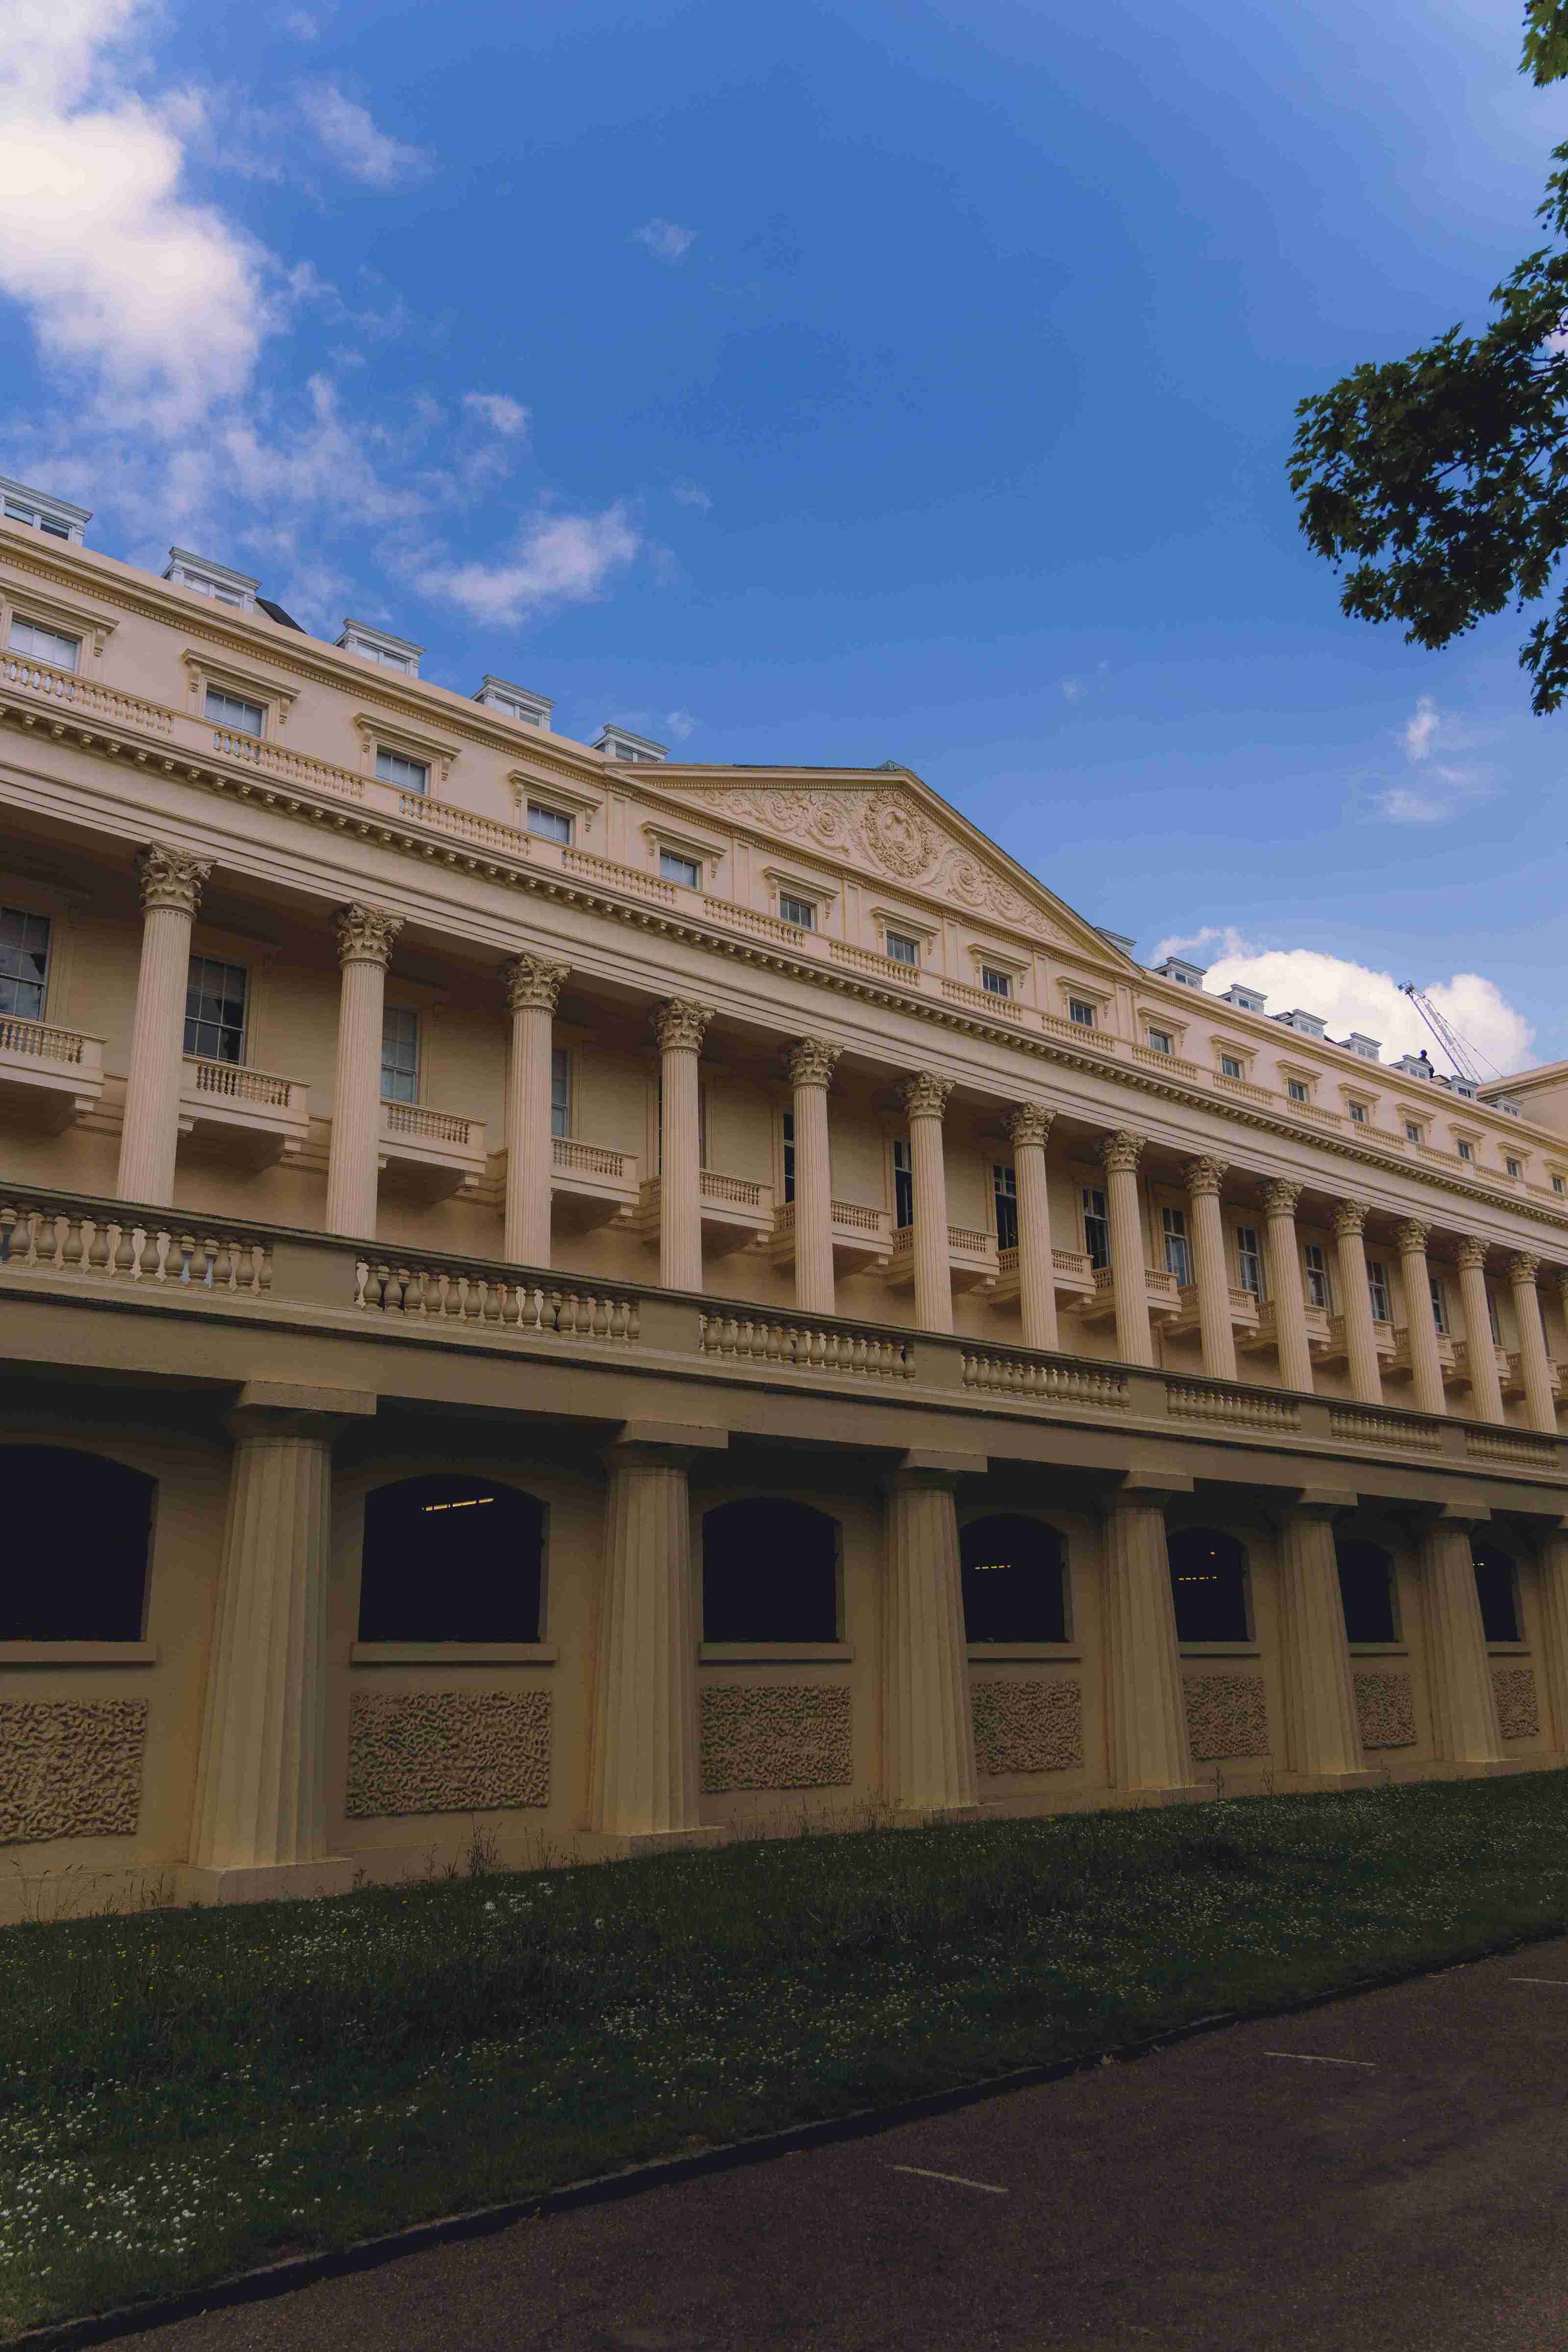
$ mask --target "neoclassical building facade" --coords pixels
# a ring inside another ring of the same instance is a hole
[[[1552,1071],[1467,1089],[1175,963],[1155,971],[1057,898],[905,768],[784,770],[683,763],[620,728],[586,745],[556,734],[545,698],[491,674],[468,697],[421,679],[416,646],[351,621],[336,646],[308,636],[242,574],[177,549],[161,580],[83,545],[80,510],[17,491],[0,523],[0,1425],[14,1535],[0,1580],[0,1831],[15,1906],[57,1881],[104,1901],[151,1879],[210,1900],[335,1887],[461,1854],[477,1830],[507,1858],[627,1853],[798,1822],[951,1819],[1559,1765],[1568,1750],[1568,1498],[1559,1417],[1568,1263],[1568,1087]]]

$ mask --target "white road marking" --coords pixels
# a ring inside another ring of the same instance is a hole
[[[889,2168],[992,2194],[1003,2195],[1010,2193],[1007,2188],[981,2182],[967,2178],[905,2164],[892,2164]]]
[[[1546,1985],[1555,1986],[1561,1989],[1568,1989],[1568,1979],[1556,1979],[1530,1977],[1512,1978],[1509,1981],[1520,1984]]]
[[[1312,2053],[1288,2053],[1270,2049],[1264,2053],[1271,2057],[1291,2060],[1297,2063],[1319,2063],[1356,2068],[1368,2071],[1375,2071],[1374,2062],[1363,2062]]]

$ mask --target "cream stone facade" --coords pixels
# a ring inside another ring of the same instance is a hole
[[[631,1852],[799,1822],[966,1817],[1557,1765],[1568,1755],[1568,1496],[1560,1412],[1568,1343],[1568,1083],[1559,1068],[1468,1094],[1133,961],[902,768],[784,770],[683,764],[616,729],[591,749],[551,731],[547,701],[489,676],[469,698],[418,678],[416,646],[362,630],[330,646],[268,612],[244,577],[183,554],[161,581],[59,536],[0,522],[0,1422],[14,1527],[0,1596],[0,1903],[112,1900],[149,1880],[216,1900],[342,1885],[460,1854],[477,1825],[510,1857]]]

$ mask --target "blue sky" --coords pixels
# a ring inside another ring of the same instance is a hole
[[[1340,617],[1332,575],[1301,546],[1284,476],[1295,401],[1363,359],[1394,355],[1464,318],[1538,235],[1532,214],[1568,103],[1518,76],[1516,13],[1440,0],[1319,0],[1311,10],[1226,0],[740,8],[709,0],[510,7],[9,0],[0,97],[0,469],[93,506],[95,544],[153,565],[174,539],[241,565],[324,635],[353,612],[426,644],[426,675],[464,690],[493,670],[554,696],[564,732],[618,717],[700,760],[908,762],[1070,902],[1153,951],[1176,938],[1342,1024],[1418,1043],[1388,978],[1447,984],[1450,1013],[1499,1066],[1568,1053],[1554,933],[1568,871],[1557,721],[1529,716],[1510,616],[1437,656]]]

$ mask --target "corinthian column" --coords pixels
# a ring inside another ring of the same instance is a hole
[[[1336,1241],[1349,1372],[1355,1397],[1365,1403],[1383,1403],[1382,1381],[1374,1335],[1363,1240],[1366,1209],[1357,1202],[1342,1201],[1332,1211],[1332,1227]]]
[[[1224,1161],[1205,1154],[1185,1164],[1184,1177],[1192,1215],[1203,1361],[1205,1374],[1234,1381],[1237,1376],[1237,1361],[1229,1307],[1229,1285],[1219,1195],[1226,1170]]]
[[[1472,1405],[1477,1416],[1489,1422],[1502,1423],[1504,1414],[1485,1277],[1487,1244],[1475,1236],[1462,1236],[1458,1244],[1458,1259]]]
[[[500,974],[512,1016],[506,1119],[507,1152],[504,1252],[507,1261],[543,1268],[550,1265],[552,1160],[552,1052],[553,1014],[569,966],[524,952],[502,965]]]
[[[1289,1769],[1308,1779],[1341,1783],[1365,1771],[1332,1532],[1333,1517],[1356,1500],[1352,1493],[1328,1501],[1305,1496],[1286,1513],[1281,1528],[1280,1622]]]
[[[1276,1339],[1282,1384],[1289,1390],[1310,1393],[1314,1384],[1306,1322],[1295,1214],[1301,1187],[1283,1180],[1273,1180],[1265,1184],[1264,1194]]]
[[[916,1323],[921,1328],[942,1333],[952,1332],[951,1265],[942,1123],[953,1081],[921,1072],[904,1082],[899,1094],[910,1124],[913,1203],[913,1237]]]
[[[827,1094],[841,1046],[811,1036],[798,1041],[788,1051],[787,1066],[794,1095],[795,1302],[803,1310],[832,1314],[836,1302],[832,1230],[831,1180],[827,1120]]]
[[[1054,1114],[1043,1106],[1021,1103],[1007,1111],[1005,1124],[1014,1150],[1017,1211],[1019,1295],[1024,1345],[1051,1353],[1059,1344],[1054,1275],[1046,1150]]]
[[[952,1470],[908,1466],[890,1474],[886,1488],[888,1586],[885,1662],[884,1778],[888,1801],[901,1812],[940,1816],[968,1811],[976,1804],[973,1738]]]
[[[1406,1219],[1395,1225],[1394,1237],[1399,1253],[1405,1299],[1408,1339],[1415,1399],[1418,1408],[1433,1415],[1446,1412],[1446,1402],[1434,1315],[1426,1244],[1429,1229],[1421,1220]]]
[[[1536,1279],[1540,1262],[1535,1255],[1521,1253],[1510,1257],[1507,1267],[1520,1337],[1521,1355],[1528,1412],[1533,1428],[1553,1434],[1557,1430],[1557,1413]]]
[[[700,1100],[699,1057],[705,1033],[713,1015],[712,1009],[687,1000],[673,999],[658,1007],[653,1017],[661,1056],[660,1284],[666,1287],[700,1291],[702,1283]]]
[[[1193,1773],[1184,1712],[1162,1492],[1131,1486],[1115,1495],[1105,1520],[1104,1632],[1110,1785],[1123,1791],[1190,1787]]]
[[[376,1225],[381,1074],[385,970],[403,919],[384,909],[356,902],[338,910],[334,919],[342,978],[325,1222],[330,1232],[374,1240]]]
[[[212,866],[183,851],[154,844],[139,853],[137,866],[143,912],[143,929],[116,1188],[119,1199],[162,1208],[172,1200],[177,1142],[185,998],[189,973],[191,932],[201,890]]]
[[[1100,1147],[1107,1180],[1111,1270],[1114,1287],[1116,1333],[1119,1357],[1125,1363],[1150,1366],[1154,1360],[1148,1304],[1144,1244],[1138,1192],[1137,1171],[1143,1139],[1125,1129],[1103,1139]]]
[[[1424,1534],[1421,1548],[1424,1619],[1435,1748],[1440,1758],[1455,1761],[1491,1762],[1503,1755],[1474,1572],[1471,1526],[1468,1520],[1445,1518]]]

